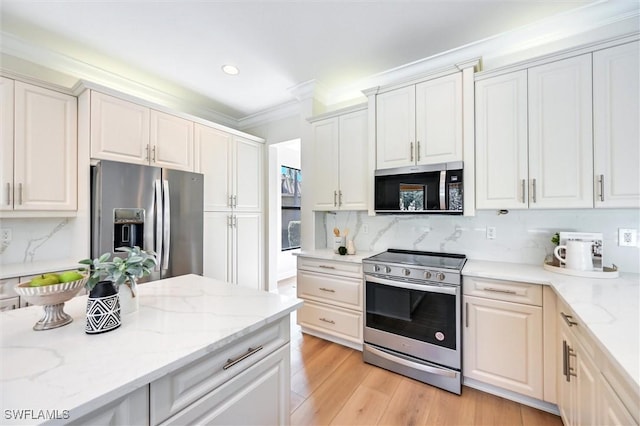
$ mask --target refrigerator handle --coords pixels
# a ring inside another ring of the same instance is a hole
[[[162,244],[163,240],[162,235],[163,226],[162,219],[162,185],[160,179],[156,179],[154,184],[155,190],[155,247],[154,252],[155,250],[157,256],[161,256],[163,249]],[[155,271],[160,271],[161,267],[160,263],[158,262],[155,267]]]
[[[168,269],[169,256],[170,250],[170,204],[169,185],[168,180],[163,180],[163,230],[164,234],[163,241],[162,269]]]

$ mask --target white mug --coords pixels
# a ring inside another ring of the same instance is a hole
[[[561,263],[565,263],[565,267],[568,269],[579,270],[583,270],[585,271],[593,269],[592,250],[593,242],[588,241],[570,240],[566,242],[566,245],[558,245],[554,250],[554,255]],[[565,251],[565,258],[560,255],[561,249]]]

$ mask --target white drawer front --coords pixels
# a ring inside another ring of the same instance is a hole
[[[311,328],[340,337],[344,339],[358,343],[362,343],[363,339],[362,335],[363,331],[363,317],[362,313],[324,305],[308,301],[305,301],[303,307],[297,311],[297,321],[299,325]]]
[[[532,305],[537,306],[542,306],[542,285],[510,281],[498,280],[465,276],[463,278],[463,294],[468,295],[492,299]]]
[[[357,278],[362,276],[362,263],[344,262],[314,258],[298,257],[297,265],[299,270],[303,270],[310,271],[354,277]]]
[[[158,424],[232,378],[290,341],[289,315],[278,322],[242,338],[224,347],[197,360],[173,373],[151,383],[150,392],[151,424]],[[235,360],[249,353],[249,348],[255,350],[260,345],[262,348],[231,367],[224,369],[229,360]]]
[[[299,271],[297,279],[297,295],[299,298],[316,300],[316,301],[325,302],[349,308],[362,310],[362,278],[342,277],[333,275],[304,271]]]
[[[0,299],[0,311],[3,311],[17,309],[20,307],[20,301],[18,296],[16,296],[16,297]]]
[[[10,298],[18,295],[14,290],[14,288],[19,282],[18,278],[10,278],[8,279],[0,280],[0,299]]]

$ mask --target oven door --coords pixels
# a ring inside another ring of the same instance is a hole
[[[461,287],[452,285],[433,285],[426,283],[421,283],[391,280],[370,275],[365,275],[365,321],[364,338],[365,342],[410,355],[414,357],[457,369],[461,368],[460,334],[461,302]]]

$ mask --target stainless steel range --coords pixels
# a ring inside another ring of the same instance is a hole
[[[449,391],[457,394],[461,394],[461,271],[466,261],[465,255],[391,249],[363,260],[365,287],[365,320],[363,357],[364,361]]]

